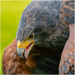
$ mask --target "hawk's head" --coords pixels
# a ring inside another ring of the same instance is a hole
[[[50,46],[50,42],[51,44],[50,38],[51,34],[55,32],[57,30],[57,26],[59,21],[58,22],[59,16],[58,18],[60,7],[61,3],[57,1],[54,2],[50,1],[32,1],[26,8],[23,12],[21,18],[18,28],[16,36],[17,40],[18,40],[17,45],[17,51],[20,57],[24,57],[22,55],[24,54],[26,59],[27,58],[28,58],[29,53],[31,49],[34,45],[38,45],[39,46],[49,48]],[[57,4],[57,8],[55,5],[54,7],[51,5],[54,5]],[[54,42],[53,45],[55,45]]]

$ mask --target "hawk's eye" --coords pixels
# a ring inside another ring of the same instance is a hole
[[[35,36],[32,34],[27,38],[33,38]]]

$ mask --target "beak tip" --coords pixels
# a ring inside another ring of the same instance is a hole
[[[19,49],[21,48],[17,47],[17,53],[21,58],[25,58],[22,56],[22,52],[25,50],[23,49]]]

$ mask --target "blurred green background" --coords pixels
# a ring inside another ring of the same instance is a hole
[[[10,44],[16,36],[16,33],[17,29],[21,16],[22,13],[25,8],[31,1],[18,1],[20,0],[16,1],[17,0],[13,1],[0,1],[1,3],[1,23],[0,21],[1,25],[1,51],[0,55],[1,53],[0,60],[1,62],[2,60],[2,59],[4,48]],[[0,74],[2,74],[2,64],[0,64],[0,69],[1,67]]]

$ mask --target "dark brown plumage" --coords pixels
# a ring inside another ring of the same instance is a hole
[[[74,65],[75,65],[74,63],[75,57],[74,58],[75,54],[75,49],[71,49],[73,50],[67,50],[63,51],[61,58],[59,70],[60,75],[61,74],[74,74],[75,73],[75,69]]]
[[[69,31],[72,32],[73,36],[71,35],[72,36],[70,40],[70,35],[67,43],[66,43],[65,47],[64,47],[65,49],[63,51],[61,57],[60,65],[59,65],[59,72],[60,74],[74,74],[75,73],[75,62],[74,61],[75,61],[74,34],[73,33],[74,33],[74,26],[72,26],[72,30]],[[60,20],[62,20],[64,22],[68,24],[74,24],[75,23],[74,18],[75,16],[74,16],[74,10],[75,10],[74,5],[75,3],[74,0],[68,0],[68,1],[67,0],[64,0],[63,4],[62,5],[61,9],[60,9]],[[66,46],[67,45],[67,47]],[[65,48],[66,47],[66,48]]]
[[[6,46],[4,53],[2,63],[3,63],[3,67],[2,67],[4,75],[5,74],[28,74],[29,73],[30,74],[31,73],[29,69],[30,69],[36,66],[35,62],[33,60],[31,55],[28,60],[24,59],[25,58],[20,58],[17,53],[17,40],[15,39],[7,48]]]
[[[36,73],[34,71],[37,66],[37,62],[38,64],[37,59],[35,60],[34,56],[41,55],[41,56],[49,58],[53,56],[57,55],[58,51],[59,50],[55,50],[57,49],[51,51],[50,49],[46,49],[47,51],[42,50],[46,48],[41,48],[36,46],[34,47],[33,47],[28,59],[22,58],[18,56],[17,51],[17,41],[15,38],[14,40],[9,46],[5,48],[2,61],[3,65],[2,70],[3,68],[3,73],[6,74],[27,74]],[[41,61],[39,57],[38,61],[39,59],[39,63]],[[55,65],[55,64],[56,63],[52,64]],[[57,67],[56,65],[55,68]],[[48,60],[47,62],[49,62]]]
[[[74,41],[74,35],[75,34],[71,35],[66,43],[66,44],[62,53],[61,58],[60,64],[59,67],[59,73],[62,74],[74,74],[75,72],[75,66],[74,68],[75,62],[74,63],[75,58],[75,54]],[[72,29],[74,29],[73,27]],[[71,36],[72,36],[72,37],[71,38]]]

